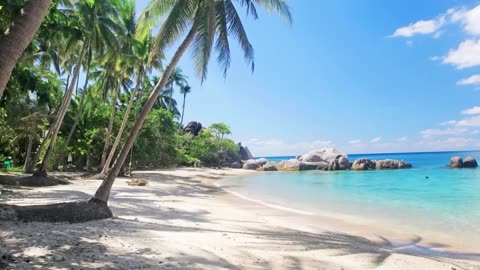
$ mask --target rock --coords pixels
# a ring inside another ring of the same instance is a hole
[[[376,165],[374,161],[367,159],[358,159],[352,164],[351,169],[354,170],[374,170]]]
[[[342,156],[336,160],[337,168],[337,170],[349,170],[351,168],[351,164],[346,156]]]
[[[203,128],[201,123],[194,121],[190,121],[183,129],[183,133],[191,133],[194,137],[198,135],[199,133]]]
[[[375,167],[377,170],[388,169],[402,169],[411,168],[412,166],[411,164],[403,161],[398,160],[386,159],[384,160],[380,160],[376,161],[376,163]]]
[[[318,162],[322,161],[330,163],[331,162],[335,161],[341,157],[344,157],[348,159],[347,155],[334,148],[325,148],[323,149],[315,150],[308,153],[300,157],[299,160],[303,162]]]
[[[281,171],[299,171],[301,170],[302,162],[296,159],[291,159],[289,160],[283,161],[277,164],[277,169]]]
[[[463,166],[463,162],[462,158],[458,156],[453,156],[455,157],[451,157],[450,162],[450,168],[462,168]]]
[[[308,153],[298,158],[302,163],[302,170],[345,170],[350,169],[351,164],[348,159],[348,156],[334,148],[325,148],[323,149],[315,150]]]
[[[463,168],[477,168],[478,166],[478,164],[475,158],[471,157],[466,157],[463,161]]]
[[[248,160],[253,159],[253,157],[249,149],[245,145],[245,147],[240,145],[240,154],[241,160]]]
[[[324,161],[320,161],[318,162],[301,162],[300,169],[303,170],[328,170],[329,168],[329,163],[328,163]]]
[[[239,169],[243,168],[242,167],[242,164],[240,162],[236,161],[230,164],[230,168]]]
[[[268,162],[261,167],[256,170],[261,171],[276,171],[278,170],[276,166],[278,164],[274,162],[270,162],[270,161]]]
[[[252,170],[256,170],[264,165],[268,162],[268,160],[264,158],[263,158],[255,160],[253,159],[252,159],[245,161],[243,165],[243,169]]]

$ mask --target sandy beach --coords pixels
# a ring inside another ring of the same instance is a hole
[[[272,207],[236,196],[216,186],[214,182],[222,178],[257,172],[243,170],[182,168],[174,170],[138,171],[133,174],[135,178],[148,180],[148,186],[128,186],[125,178],[118,178],[112,190],[110,206],[116,218],[77,224],[22,223],[4,222],[0,223],[0,247],[16,269],[339,269],[432,269],[436,270],[471,269],[480,269],[480,254],[452,249],[445,245],[405,235],[394,234],[384,228],[353,226],[333,217],[316,217]],[[16,194],[4,197],[2,203],[22,205],[39,204],[89,199],[101,182],[97,180],[72,179],[72,185],[37,188],[29,190],[16,190]]]

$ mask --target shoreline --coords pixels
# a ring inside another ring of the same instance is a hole
[[[135,178],[147,179],[147,187],[131,187],[126,184],[127,179],[119,178],[113,187],[110,205],[116,217],[110,220],[95,221],[81,224],[48,224],[40,223],[28,224],[8,222],[0,225],[0,241],[19,258],[56,269],[77,264],[87,269],[111,268],[124,269],[140,268],[149,269],[264,269],[293,269],[302,267],[306,269],[448,269],[480,269],[480,254],[445,251],[440,246],[427,248],[421,241],[404,242],[393,239],[374,237],[382,229],[370,227],[373,237],[365,237],[360,232],[347,234],[345,225],[331,217],[330,230],[315,223],[320,221],[317,216],[307,216],[278,209],[273,209],[253,201],[246,201],[215,186],[215,182],[226,177],[252,174],[258,172],[232,169],[218,170],[214,169],[180,168],[175,170],[147,171],[134,172]],[[73,180],[72,185],[41,188],[22,192],[23,196],[7,201],[16,204],[38,204],[81,199],[87,199],[99,185],[99,180]],[[28,264],[20,263],[18,269],[28,269]],[[437,253],[428,253],[430,249]],[[322,220],[328,223],[327,217]]]

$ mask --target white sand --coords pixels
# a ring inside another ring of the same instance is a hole
[[[9,252],[16,261],[16,269],[335,269],[428,269],[439,270],[480,269],[480,250],[476,253],[461,252],[434,242],[418,239],[407,241],[387,237],[391,244],[377,236],[389,234],[382,228],[372,228],[353,227],[338,219],[325,217],[319,218],[271,207],[234,196],[212,185],[215,179],[252,172],[241,170],[181,169],[164,171],[136,172],[135,177],[148,180],[149,185],[145,187],[134,187],[126,185],[126,179],[117,179],[111,194],[110,206],[117,218],[78,224],[13,223],[8,221],[0,224],[0,248]],[[73,185],[42,188],[22,192],[24,196],[11,199],[7,202],[20,205],[50,203],[90,198],[101,182],[94,180],[75,180]],[[366,235],[369,240],[355,235]]]

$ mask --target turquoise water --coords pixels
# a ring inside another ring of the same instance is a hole
[[[313,212],[331,212],[347,216],[360,217],[371,220],[388,221],[389,224],[421,231],[437,232],[454,235],[463,235],[468,231],[469,240],[480,242],[480,169],[451,169],[446,166],[451,156],[458,155],[463,157],[472,156],[480,160],[480,152],[439,152],[437,153],[420,153],[349,155],[351,161],[358,158],[381,159],[389,158],[404,160],[413,164],[414,168],[405,170],[371,171],[339,171],[335,172],[311,171],[290,173],[278,172],[255,174],[235,179],[226,180],[222,185],[252,198],[262,200],[283,206],[293,207],[299,210]],[[269,160],[280,160],[277,156]]]

